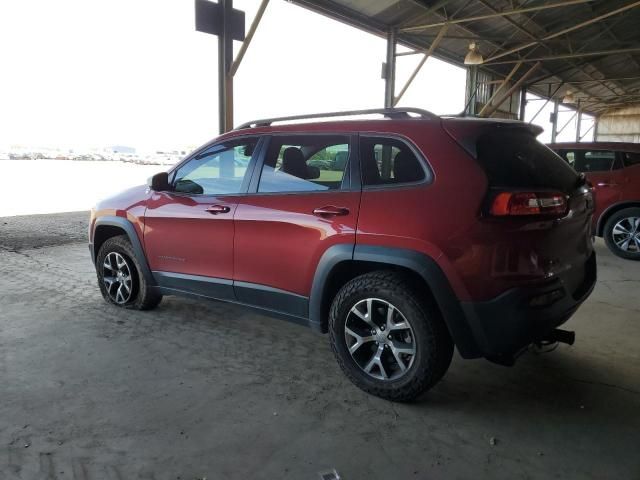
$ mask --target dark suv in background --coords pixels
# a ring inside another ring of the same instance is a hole
[[[594,231],[597,236],[603,237],[610,250],[620,257],[633,260],[640,260],[640,145],[629,143],[615,143],[594,142],[590,143],[560,143],[549,145],[554,150],[579,172],[585,173],[587,180],[594,186],[596,206],[594,216]]]
[[[451,363],[454,344],[463,358],[484,357],[509,366],[531,342],[572,341],[572,334],[558,329],[591,293],[596,279],[596,260],[591,240],[592,192],[581,176],[536,138],[542,129],[518,122],[440,117],[418,109],[390,109],[270,119],[248,123],[201,147],[169,171],[155,175],[148,186],[135,187],[97,204],[90,221],[90,247],[103,297],[109,302],[123,308],[149,309],[158,305],[163,295],[185,295],[237,303],[329,333],[331,346],[344,373],[363,390],[393,400],[410,400],[437,383]],[[316,117],[349,117],[353,119],[309,123]],[[364,115],[382,114],[385,119],[354,119]],[[280,124],[305,119],[307,123]]]

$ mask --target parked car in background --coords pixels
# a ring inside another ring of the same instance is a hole
[[[594,231],[597,236],[602,237],[611,251],[622,258],[640,260],[640,145],[631,143],[617,143],[591,142],[589,143],[559,143],[548,145],[554,150],[579,172],[585,173],[587,180],[594,186],[596,206],[594,216]]]
[[[415,108],[334,113],[321,116],[336,117],[382,114],[387,118],[281,124],[301,117],[260,120],[243,125],[203,146],[167,172],[157,173],[150,182],[100,202],[91,213],[90,248],[103,298],[117,307],[144,310],[156,307],[164,295],[185,295],[243,304],[328,334],[336,359],[347,377],[365,391],[392,400],[411,400],[438,382],[450,366],[454,344],[463,358],[483,357],[508,366],[532,343],[573,341],[573,334],[556,328],[568,320],[590,294],[596,281],[596,259],[591,239],[592,193],[585,179],[535,138],[542,129],[516,121],[441,117]]]

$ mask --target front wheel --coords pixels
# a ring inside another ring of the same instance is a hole
[[[156,307],[162,299],[162,295],[153,290],[146,282],[127,236],[123,235],[109,238],[101,246],[96,258],[96,268],[98,283],[103,297],[106,301],[119,307],[141,310],[148,310]]]
[[[608,219],[604,228],[604,236],[605,242],[610,250],[616,255],[622,258],[634,260],[640,260],[640,208],[635,207],[633,208],[626,208],[617,212]]]
[[[332,349],[339,364],[345,374],[356,386],[369,393],[394,401],[411,401],[437,383],[449,367],[453,352],[453,344],[438,310],[426,292],[416,292],[409,281],[402,275],[395,272],[381,271],[359,276],[344,285],[333,301],[330,312],[329,329]]]

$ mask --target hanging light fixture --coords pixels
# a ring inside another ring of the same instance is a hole
[[[565,95],[562,101],[562,103],[569,104],[575,104],[576,102],[576,100],[574,94],[572,90],[567,90]]]
[[[483,56],[480,54],[478,46],[474,41],[469,44],[469,50],[464,59],[464,65],[481,65],[484,61]]]

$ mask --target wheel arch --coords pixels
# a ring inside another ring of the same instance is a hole
[[[385,269],[397,271],[405,274],[415,286],[418,291],[422,291],[434,299],[442,315],[450,335],[462,356],[466,358],[473,358],[480,355],[478,347],[460,304],[445,275],[434,259],[420,252],[405,249],[352,244],[332,246],[322,257],[315,274],[309,302],[309,322],[314,330],[326,333],[328,328],[327,321],[331,302],[341,287],[352,278],[372,271]]]
[[[132,223],[128,220],[124,218],[113,216],[105,216],[97,219],[94,227],[93,244],[90,245],[92,257],[94,264],[100,248],[106,240],[115,236],[122,235],[126,235],[131,243],[137,261],[142,271],[141,272],[150,286],[155,286],[156,282],[152,274],[145,256],[143,247]]]
[[[624,201],[616,203],[608,207],[600,216],[597,222],[596,229],[596,236],[600,237],[604,237],[604,228],[607,222],[611,216],[623,209],[628,208],[640,208],[640,200],[635,201]]]

